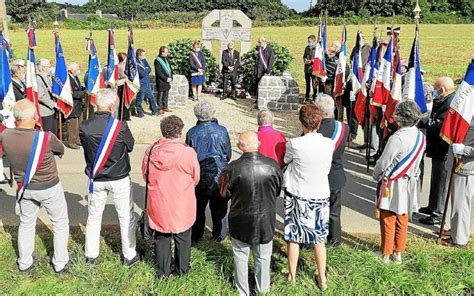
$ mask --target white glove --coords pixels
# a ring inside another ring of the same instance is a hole
[[[356,97],[354,93],[351,91],[350,94],[350,101],[352,102],[356,101]]]
[[[465,155],[465,145],[463,144],[452,144],[453,153],[456,155]]]

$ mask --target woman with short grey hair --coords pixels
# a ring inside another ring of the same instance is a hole
[[[196,117],[199,121],[209,121],[213,119],[216,111],[213,105],[210,101],[206,100],[202,100],[197,103],[194,108],[194,113]]]
[[[381,258],[384,263],[389,263],[391,259],[396,263],[402,263],[402,254],[405,250],[406,246],[408,227],[408,221],[413,212],[417,212],[419,208],[421,164],[425,148],[425,135],[415,126],[421,117],[421,113],[416,103],[410,99],[397,104],[395,110],[394,117],[400,129],[390,137],[380,158],[377,162],[373,172],[374,179],[378,181],[376,210],[380,217],[381,239]]]

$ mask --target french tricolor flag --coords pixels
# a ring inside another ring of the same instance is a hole
[[[0,45],[1,49],[0,64],[0,101],[2,102],[3,108],[1,112],[4,117],[3,124],[8,128],[15,128],[15,121],[13,115],[13,108],[15,103],[15,99],[14,95],[10,69],[9,64],[9,56],[7,47],[7,43],[2,34],[0,34]]]
[[[140,84],[138,71],[136,58],[135,51],[133,45],[133,32],[132,28],[129,28],[129,43],[125,68],[125,74],[127,77],[125,85],[123,94],[124,98],[124,103],[127,108],[129,108],[131,103],[135,98],[140,89]]]
[[[109,35],[108,42],[108,56],[107,67],[106,80],[106,84],[111,87],[115,87],[116,84],[119,79],[118,62],[119,64],[118,56],[115,47],[115,43],[114,32],[112,28],[109,28],[108,31]]]
[[[347,39],[347,30],[345,26],[344,27],[342,32],[341,43],[341,51],[339,55],[339,58],[337,62],[337,66],[335,76],[334,89],[333,94],[334,98],[338,98],[337,97],[342,95],[344,91],[346,77],[345,77],[347,61],[347,49],[346,45]]]
[[[324,82],[327,78],[326,67],[325,55],[326,45],[326,25],[322,22],[320,22],[319,29],[318,37],[318,41],[316,45],[315,54],[313,62],[313,75],[319,78]]]
[[[26,31],[27,33],[29,46],[28,47],[27,57],[26,64],[26,76],[25,80],[26,88],[26,96],[29,100],[35,104],[37,111],[38,116],[39,124],[42,125],[42,121],[40,116],[39,107],[38,94],[38,90],[36,74],[35,56],[34,49],[36,46],[36,40],[34,27],[30,26]]]
[[[67,119],[71,112],[72,112],[73,106],[72,90],[69,76],[67,70],[66,62],[64,56],[61,44],[59,38],[59,33],[55,31],[54,38],[55,36],[56,59],[55,76],[54,74],[53,80],[52,91],[54,96],[58,99],[57,102],[58,107]]]
[[[452,101],[441,129],[440,136],[449,143],[463,143],[465,137],[469,129],[474,113],[474,58],[468,67],[464,80],[458,89],[455,96]]]
[[[422,113],[428,112],[427,108],[424,94],[423,81],[421,70],[420,62],[419,49],[419,30],[417,25],[415,33],[415,36],[411,51],[408,64],[408,71],[405,77],[406,77],[403,93],[404,100],[414,100],[418,105]]]
[[[364,73],[363,75],[363,66],[361,54],[361,50],[363,45],[363,41],[360,30],[357,32],[356,41],[356,48],[353,56],[352,67],[351,79],[352,83],[352,91],[354,95],[356,95],[362,87]]]
[[[100,88],[105,87],[104,79],[97,52],[92,36],[88,37],[90,38],[86,38],[86,50],[89,51],[89,62],[87,78],[86,83],[86,90],[89,95],[91,105],[96,106],[96,96]]]
[[[393,70],[392,66],[393,58],[393,36],[392,36],[386,50],[377,76],[376,81],[373,100],[372,99],[372,104],[376,106],[380,106],[386,105],[390,95],[391,91],[391,87]]]

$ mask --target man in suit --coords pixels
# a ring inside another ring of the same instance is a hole
[[[271,46],[267,44],[266,38],[261,35],[258,39],[258,46],[257,46],[253,57],[255,61],[255,75],[256,79],[253,88],[254,93],[258,96],[258,85],[262,77],[267,74],[271,74],[272,69],[275,59],[275,54],[274,50]]]
[[[240,55],[238,51],[234,50],[234,45],[233,41],[228,43],[228,48],[222,52],[222,59],[221,57],[222,64],[223,86],[223,90],[221,100],[224,100],[227,94],[227,82],[230,80],[232,92],[231,99],[236,100],[236,84],[238,69],[240,65]]]
[[[52,87],[51,66],[50,61],[42,58],[37,60],[37,74],[36,74],[38,90],[39,114],[41,116],[42,122],[43,131],[49,131],[53,133],[58,137],[58,119],[57,121],[58,111],[56,101],[52,93]]]
[[[308,38],[308,44],[305,49],[303,57],[304,63],[304,68],[306,87],[305,97],[305,101],[309,101],[310,97],[310,92],[313,88],[313,94],[312,99],[315,100],[316,96],[316,90],[314,82],[315,77],[312,73],[313,60],[315,55],[316,43],[316,39],[315,35],[309,35]]]
[[[14,92],[15,100],[18,101],[22,99],[26,98],[26,86],[24,82],[26,73],[24,60],[22,60],[18,59],[13,62],[11,68],[13,90]]]
[[[79,149],[80,142],[79,135],[79,126],[81,122],[83,104],[86,93],[85,88],[81,84],[79,77],[80,73],[80,68],[78,64],[73,62],[69,64],[68,69],[68,73],[71,85],[73,101],[73,109],[66,122],[68,135],[67,143],[67,147],[71,149]]]

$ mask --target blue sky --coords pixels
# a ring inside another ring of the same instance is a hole
[[[309,0],[282,0],[282,2],[289,6],[289,7],[294,9],[299,12],[307,10],[309,7]],[[56,2],[62,3],[67,2],[73,4],[82,4],[87,2],[87,0],[57,0]]]

